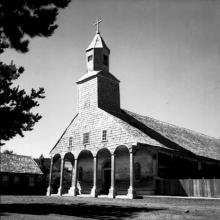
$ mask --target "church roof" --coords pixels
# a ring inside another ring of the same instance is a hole
[[[96,34],[93,39],[92,41],[86,50],[87,51],[91,49],[98,48],[105,48],[109,51],[110,51],[103,39],[100,34],[101,33],[96,33]]]
[[[115,76],[108,72],[102,71],[103,70],[99,71],[89,71],[80,78],[76,83],[81,83],[87,80],[97,76],[99,75],[103,77],[105,77],[114,81],[115,81],[115,80],[119,82],[119,81]]]
[[[217,160],[220,160],[220,140],[212,137],[207,136],[203,134],[184,128],[173,125],[157,120],[147,116],[143,116],[126,110],[122,110],[122,112],[116,116],[120,118],[139,129],[157,141],[170,148],[175,149],[179,151],[185,151],[185,153],[191,153],[199,156],[206,157]]]
[[[1,153],[0,156],[0,172],[15,173],[20,173],[39,174],[43,174],[36,162],[31,157],[27,156],[13,154],[9,154]]]

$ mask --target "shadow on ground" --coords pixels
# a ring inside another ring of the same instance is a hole
[[[137,216],[138,212],[151,212],[156,211],[165,210],[165,208],[156,208],[134,207],[124,207],[108,205],[89,205],[84,203],[76,204],[52,204],[54,203],[40,204],[36,203],[30,204],[18,204],[12,203],[14,204],[1,204],[1,212],[0,216],[8,215],[5,213],[18,213],[25,214],[42,215],[57,214],[61,215],[74,216],[88,218],[93,218],[102,220],[113,219],[111,220],[123,218],[133,217]]]

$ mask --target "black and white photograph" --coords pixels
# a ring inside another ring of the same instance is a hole
[[[220,0],[0,0],[0,188],[0,220],[7,220],[75,220],[89,219],[103,220],[136,219],[168,220],[172,219],[213,220],[220,219]]]

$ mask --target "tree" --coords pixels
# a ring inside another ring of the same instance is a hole
[[[13,2],[8,0],[0,0],[0,54],[4,53],[5,50],[10,48],[22,53],[27,53],[30,39],[37,36],[42,37],[50,37],[58,26],[55,23],[59,9],[63,9],[69,4],[70,0],[13,0]],[[12,138],[18,134],[24,136],[23,132],[25,131],[32,130],[35,123],[39,121],[41,117],[39,114],[31,112],[33,108],[39,105],[38,100],[44,98],[44,88],[39,88],[38,90],[32,89],[29,95],[26,91],[17,87],[13,86],[13,81],[17,79],[24,71],[24,67],[18,67],[12,62],[10,65],[0,62],[0,140],[0,145],[4,145],[4,142]]]
[[[4,149],[3,154],[10,154],[10,155],[14,154],[13,150],[5,150]]]

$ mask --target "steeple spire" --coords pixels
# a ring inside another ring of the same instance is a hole
[[[97,20],[94,25],[96,25],[96,33],[92,41],[89,45],[86,50],[86,60],[87,72],[77,81],[78,89],[78,109],[79,113],[83,112],[83,114],[91,113],[95,108],[99,108],[117,111],[120,109],[120,101],[119,80],[113,75],[109,71],[109,62],[110,50],[107,46],[100,34],[99,29],[99,25],[101,21],[97,16]]]
[[[101,21],[103,20],[99,20],[99,17],[97,17],[97,21],[93,24],[95,26],[96,24],[96,34],[100,34],[99,27],[99,23],[103,22]]]
[[[99,24],[103,21],[97,17],[97,21],[92,25],[96,25],[96,33],[92,41],[86,50],[87,64],[87,71],[99,71],[103,70],[107,72],[109,71],[109,59],[110,51],[100,34],[99,29]]]

